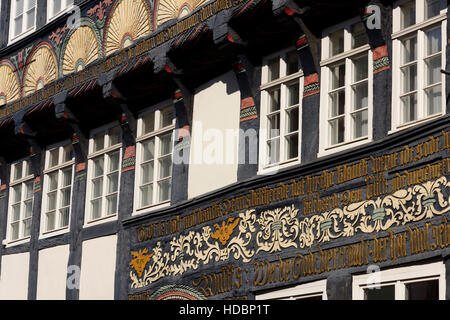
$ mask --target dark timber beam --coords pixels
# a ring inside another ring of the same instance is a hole
[[[183,71],[176,67],[173,61],[166,57],[165,71],[171,75],[176,87],[173,96],[174,113],[176,121],[174,134],[172,176],[171,189],[171,203],[172,205],[188,199],[188,179],[191,139],[191,126],[193,107],[193,93],[187,88],[182,79]]]
[[[292,18],[294,22],[298,25],[298,37],[295,42],[295,45],[302,68],[304,78],[304,82],[302,104],[302,117],[301,162],[307,162],[316,160],[319,149],[319,115],[320,101],[319,60],[320,52],[320,40],[314,36],[303,22],[300,16],[304,11],[291,1],[284,1],[284,7],[277,7],[276,10],[281,15],[283,14]]]

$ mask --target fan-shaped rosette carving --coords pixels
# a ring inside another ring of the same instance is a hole
[[[87,26],[82,26],[75,31],[70,37],[66,46],[62,67],[63,76],[71,73],[80,71],[85,68],[85,67],[99,58],[99,49],[96,37],[92,29]]]
[[[4,105],[19,98],[20,96],[20,85],[16,74],[15,74],[13,66],[9,62],[5,61],[0,61],[0,106]]]
[[[210,0],[163,0],[159,2],[157,12],[156,14],[157,18],[157,26],[158,26],[174,18],[178,19],[184,17],[197,8],[203,5]]]
[[[24,73],[24,96],[29,95],[38,90],[43,88],[46,85],[56,80],[57,78],[57,71],[56,60],[54,54],[51,50],[47,45],[42,45],[32,54],[28,60],[28,65]]]
[[[105,43],[104,45],[105,49],[105,56],[129,46],[136,40],[150,33],[151,31],[151,23],[149,13],[146,6],[142,0],[122,0],[111,13],[109,22],[106,28]]]

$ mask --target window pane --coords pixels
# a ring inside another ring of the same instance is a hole
[[[345,131],[344,122],[344,117],[343,117],[329,121],[330,131],[330,144],[332,145],[343,142],[344,140],[344,129]]]
[[[108,194],[115,192],[117,192],[119,187],[119,174],[117,173],[115,173],[108,176]]]
[[[395,300],[395,287],[394,285],[391,285],[387,286],[382,286],[382,287],[378,289],[374,288],[370,289],[364,289],[364,292],[365,300]]]
[[[22,185],[18,185],[18,186],[13,187],[14,198],[13,203],[17,203],[21,201],[22,189]]]
[[[168,134],[160,137],[160,155],[164,155],[171,154],[172,150],[172,134]]]
[[[34,186],[34,182],[29,182],[25,184],[25,188],[26,192],[25,194],[26,198],[24,199],[31,199],[33,198]]]
[[[101,217],[101,213],[102,207],[101,199],[98,199],[91,202],[92,206],[92,219],[97,219]]]
[[[143,117],[143,134],[151,132],[155,130],[155,114],[156,113],[153,112],[149,113]]]
[[[174,110],[173,106],[169,106],[169,107],[162,109],[161,112],[160,124],[161,128],[171,125],[173,121],[174,115]]]
[[[333,117],[344,114],[345,110],[345,92],[344,90],[340,90],[330,94],[331,101],[331,105],[329,117]]]
[[[33,202],[32,200],[28,200],[24,202],[25,209],[24,212],[24,218],[27,218],[32,216],[32,208]]]
[[[21,34],[22,33],[23,19],[23,15],[21,15],[14,19],[14,35],[16,36]]]
[[[269,164],[278,163],[279,161],[279,153],[280,155],[279,148],[279,137],[278,139],[274,139],[269,141],[268,144],[268,151],[269,157],[268,162]]]
[[[406,123],[417,119],[417,96],[415,93],[401,98],[402,102],[402,114],[403,123]]]
[[[54,173],[48,175],[49,180],[48,185],[49,185],[48,190],[51,191],[56,190],[58,186],[58,172],[54,172]]]
[[[31,232],[31,219],[26,219],[28,220],[23,221],[23,237],[27,237],[30,236]]]
[[[418,65],[414,64],[409,66],[401,68],[403,75],[403,93],[406,93],[417,89],[417,66]]]
[[[33,27],[34,27],[35,23],[35,10],[33,7],[33,9],[29,11],[26,13],[27,17],[27,24],[26,26],[27,30]]]
[[[277,57],[268,61],[268,81],[271,81],[279,78],[280,76],[280,66],[279,57]]]
[[[103,178],[99,178],[92,181],[92,188],[93,186],[92,197],[95,198],[96,198],[101,196],[103,192],[102,193],[103,185]]]
[[[141,166],[142,170],[142,175],[141,184],[144,184],[152,181],[153,179],[154,168],[153,161],[150,162],[145,164]]]
[[[416,37],[412,37],[403,41],[403,52],[404,50],[403,57],[403,64],[414,61],[417,59],[417,39]]]
[[[426,64],[427,74],[427,85],[433,84],[436,83],[441,82],[441,71],[440,73],[441,67],[441,55],[439,55],[425,60]]]
[[[364,25],[361,23],[357,23],[351,26],[352,42],[352,48],[357,48],[366,44],[367,42],[366,31]]]
[[[109,172],[117,171],[119,168],[119,160],[120,156],[119,152],[116,152],[108,155],[109,159]]]
[[[21,205],[19,204],[21,203],[17,204],[12,207],[13,211],[12,212],[12,216],[11,221],[16,221],[20,220],[20,211]]]
[[[441,31],[440,27],[435,29],[431,30],[425,32],[427,41],[427,55],[430,55],[441,51]]]
[[[356,59],[353,60],[353,82],[357,82],[368,78],[368,60],[367,56],[363,56],[363,57]]]
[[[368,82],[365,82],[352,86],[353,96],[353,110],[357,110],[363,108],[368,107]]]
[[[336,89],[344,86],[345,84],[345,66],[346,65],[342,64],[332,68],[332,85],[331,89]]]
[[[427,115],[432,115],[438,113],[440,113],[442,110],[441,85],[438,85],[431,88],[429,88],[425,90],[426,94],[427,106]]]
[[[299,128],[299,111],[298,106],[297,108],[293,108],[287,111],[287,133],[293,132],[298,130]]]
[[[171,169],[172,165],[171,158],[170,156],[166,157],[165,157],[159,160],[159,164],[160,168],[159,173],[159,179],[165,178],[171,175]]]
[[[271,91],[269,91],[269,113],[272,112],[276,111],[280,109],[280,89],[275,89]]]
[[[61,0],[53,0],[53,15],[55,15],[61,11]]]
[[[297,83],[293,83],[295,84],[292,84],[287,87],[288,91],[288,106],[291,106],[299,104],[299,84]]]
[[[343,29],[333,33],[329,35],[330,41],[330,56],[333,56],[343,52],[344,50],[344,31]]]
[[[57,196],[56,192],[52,192],[54,193],[49,193],[47,196],[47,211],[51,211],[56,209],[56,200]]]
[[[405,285],[406,289],[404,294],[406,295],[405,300],[439,300],[439,280],[437,279],[435,280],[423,281],[419,282],[409,283]]]
[[[24,12],[24,0],[15,0],[16,5],[15,10],[16,8],[15,17],[16,17]]]
[[[55,213],[54,211],[46,214],[47,220],[47,222],[46,231],[50,231],[55,229]]]
[[[104,161],[103,157],[99,157],[99,158],[94,159],[94,175],[92,176],[97,177],[103,175],[104,169]]]
[[[287,75],[293,74],[299,71],[299,61],[298,55],[296,51],[290,51],[292,52],[288,52],[286,57],[287,59]]]
[[[367,136],[368,130],[368,112],[369,111],[366,110],[352,114],[353,126],[353,138],[355,139],[360,137]]]
[[[153,200],[152,201],[153,195],[153,184],[151,184],[140,188],[141,192],[141,206],[146,206],[152,204]]]
[[[67,188],[62,190],[61,191],[61,207],[65,207],[70,205],[71,197],[71,188]]]
[[[109,146],[112,146],[117,144],[120,143],[120,133],[121,133],[119,125],[109,129]]]
[[[426,0],[426,4],[425,8],[426,14],[425,13],[426,18],[431,18],[435,16],[440,14],[441,6],[441,0]]]
[[[14,171],[15,172],[14,175],[14,180],[18,180],[18,179],[22,178],[22,173],[23,163],[21,162],[19,163],[18,163],[13,167],[15,168]]]
[[[150,139],[152,140],[148,140],[143,143],[142,144],[143,153],[142,154],[142,161],[146,161],[153,160],[154,158],[154,152],[155,144],[154,139]]]
[[[62,171],[63,180],[62,187],[70,186],[72,183],[72,168],[67,169]]]
[[[94,143],[94,152],[97,151],[104,149],[104,139],[105,135],[104,132],[98,132],[100,133],[96,133],[93,137]]]
[[[70,208],[67,207],[60,210],[60,223],[59,227],[62,228],[67,227],[69,223],[69,216]]]
[[[73,151],[72,146],[73,145],[69,144],[65,146],[64,145],[63,152],[63,162],[67,162],[72,160],[73,157],[72,153]]]
[[[116,213],[117,209],[117,194],[113,194],[115,195],[108,196],[107,199],[107,215],[111,215]]]
[[[169,200],[170,196],[170,179],[169,179],[158,183],[159,193],[159,202],[161,202]]]
[[[11,224],[11,240],[17,240],[19,237],[19,228],[20,222],[15,223]]]
[[[408,2],[408,3],[401,5],[401,28],[405,28],[412,25],[416,23],[416,21],[415,0],[411,1]]]
[[[57,165],[58,165],[59,161],[59,148],[57,148],[55,149],[50,151],[49,154],[49,167],[53,167]]]
[[[287,137],[286,136],[287,148],[287,159],[292,159],[297,157],[298,155],[298,145],[299,143],[298,138],[298,134],[294,134]]]
[[[268,130],[269,130],[268,134],[269,138],[271,138],[276,137],[280,135],[280,117],[279,113],[276,114],[268,116],[268,123],[269,127]]]

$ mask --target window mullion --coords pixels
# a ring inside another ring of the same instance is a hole
[[[159,176],[158,177],[159,170],[159,166],[160,146],[160,137],[156,135],[155,140],[154,163],[154,167],[153,184],[153,193],[152,204],[157,203],[158,187],[157,183]]]
[[[102,205],[100,214],[102,218],[103,217],[104,217],[107,210],[107,199],[106,201],[107,190],[108,182],[107,184],[108,177],[109,159],[107,152],[103,155],[104,159],[103,182],[102,180],[103,187],[101,197],[101,201]]]
[[[286,152],[287,154],[285,137],[286,131],[286,122],[287,114],[286,116],[287,96],[288,92],[286,84],[281,84],[280,91],[280,111],[279,115],[280,119],[280,123],[279,146],[279,162],[282,162],[287,159]]]
[[[417,92],[418,90],[417,97],[417,115],[416,120],[423,119],[426,113],[425,111],[426,107],[425,94],[424,95],[425,79],[426,75],[425,70],[425,63],[424,59],[426,46],[425,47],[426,37],[424,31],[419,30],[417,36]]]
[[[345,93],[344,116],[345,114],[344,121],[344,142],[347,142],[351,140],[351,118],[350,114],[352,107],[352,90],[351,86],[352,80],[352,72],[353,64],[351,59],[347,58],[345,62]]]

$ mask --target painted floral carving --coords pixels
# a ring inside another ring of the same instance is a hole
[[[112,4],[112,0],[103,0],[105,1],[101,1],[96,5],[87,11],[87,14],[91,16],[96,16],[99,20],[103,20],[105,18],[106,8]]]
[[[153,250],[154,258],[140,280],[132,270],[130,274],[132,288],[142,288],[164,277],[180,275],[189,270],[194,270],[213,261],[226,261],[232,258],[244,262],[248,262],[260,252],[276,252],[289,247],[298,248],[310,248],[315,244],[327,243],[333,239],[353,236],[358,232],[369,234],[389,229],[393,226],[398,226],[442,215],[450,211],[450,198],[449,193],[450,183],[444,175],[436,180],[427,182],[394,192],[393,194],[363,201],[308,217],[299,214],[299,210],[294,205],[262,211],[258,216],[254,209],[239,213],[239,218],[235,220],[230,219],[225,223],[214,225],[215,231],[208,225],[196,232],[191,231],[186,235],[181,235],[173,238],[167,251],[163,250],[159,241]],[[239,233],[233,237],[230,237],[237,226]],[[215,240],[219,240],[222,246]]]

